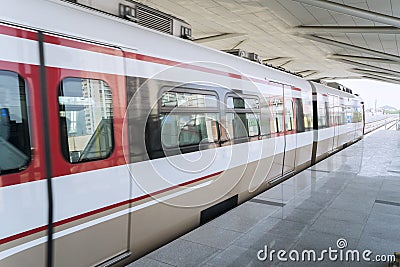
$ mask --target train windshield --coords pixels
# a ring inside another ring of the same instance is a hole
[[[27,101],[27,87],[25,82],[21,76],[13,72],[0,70],[0,174],[11,172],[16,172],[26,168],[31,158],[31,149],[29,131],[29,127]]]

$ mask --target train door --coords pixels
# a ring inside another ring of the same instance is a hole
[[[333,96],[334,100],[333,105],[334,119],[333,126],[334,130],[333,145],[332,150],[335,150],[338,146],[339,134],[340,116],[340,109],[341,109],[339,100],[339,96]]]
[[[45,140],[45,127],[42,115],[46,113],[43,108],[44,99],[41,90],[38,32],[0,23],[0,41],[1,45],[0,54],[0,266],[46,266],[46,260],[49,213],[48,214],[47,180],[48,176],[45,151],[49,144]]]
[[[336,113],[335,100],[335,96],[330,94],[328,94],[328,119],[329,117],[328,127],[332,129],[333,135],[331,143],[329,145],[328,152],[333,151],[335,147],[334,142],[335,144],[335,137],[337,130],[337,120]]]
[[[284,157],[283,162],[282,175],[284,175],[295,170],[295,160],[297,143],[297,139],[295,134],[296,132],[296,127],[293,96],[292,93],[292,87],[284,85],[284,114],[283,118],[284,122],[284,134],[285,132],[284,138],[285,142]]]
[[[51,162],[53,167],[52,190],[54,205],[53,231],[54,259],[55,266],[89,266],[110,264],[129,256],[128,244],[130,179],[124,156],[123,133],[123,123],[126,107],[126,98],[123,54],[120,49],[55,35],[45,34],[43,44],[46,66],[47,86],[50,124]]]

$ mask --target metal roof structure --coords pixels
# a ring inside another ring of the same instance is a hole
[[[185,20],[192,26],[194,41],[219,50],[241,49],[259,54],[264,62],[285,68],[301,74],[308,79],[359,78],[363,77],[395,83],[400,83],[400,0],[236,0],[138,0],[142,3]]]

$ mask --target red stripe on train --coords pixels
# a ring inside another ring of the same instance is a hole
[[[77,41],[70,39],[62,38],[55,36],[46,34],[45,36],[44,34],[44,42],[48,44],[60,45],[63,46],[73,48],[104,54],[116,56],[122,56],[122,50],[115,48],[108,47],[97,44],[90,43],[83,41]]]
[[[38,39],[37,32],[26,30],[24,29],[7,26],[3,24],[0,24],[0,34],[16,37],[26,39],[37,41],[38,41]]]
[[[54,223],[54,227],[60,226],[75,221],[106,211],[132,203],[164,193],[178,188],[204,180],[208,179],[215,176],[219,175],[224,171],[220,171],[215,173],[189,181],[148,194],[132,199],[113,204],[105,207],[74,216]],[[19,239],[47,230],[47,225],[43,226],[19,233],[15,235],[0,239],[0,245]]]
[[[224,76],[236,79],[251,81],[263,84],[275,85],[267,80],[257,79],[259,78],[253,78],[238,74],[217,70],[209,68],[181,62],[146,55],[123,51],[123,57],[157,64],[170,66],[174,66],[182,68],[187,69]],[[70,39],[63,38],[50,35],[45,35],[45,42],[57,45],[89,51],[94,52],[111,55],[117,56],[121,56],[122,50],[116,48],[114,49],[96,44],[89,43],[81,41],[77,41]],[[300,89],[297,88],[293,90]]]

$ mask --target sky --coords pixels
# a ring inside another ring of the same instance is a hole
[[[374,107],[375,100],[377,100],[377,107],[379,107],[387,105],[395,108],[400,109],[400,85],[383,82],[373,80],[365,79],[347,79],[343,80],[335,80],[335,82],[343,85],[353,90],[353,93],[357,93],[362,97],[365,103],[366,109]]]

